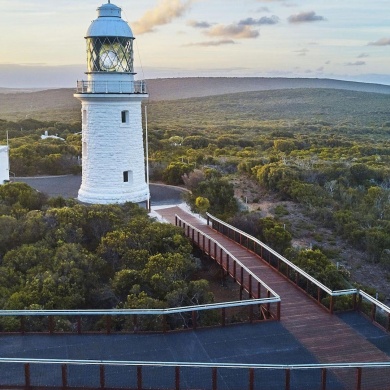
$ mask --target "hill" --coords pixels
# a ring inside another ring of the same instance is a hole
[[[158,79],[147,80],[150,97],[149,102],[168,100],[172,100],[221,95],[237,93],[276,90],[299,89],[332,89],[386,94],[390,94],[390,86],[375,84],[361,83],[324,79],[298,79],[276,78],[224,78],[192,78]],[[32,118],[40,120],[55,120],[61,122],[71,122],[80,120],[80,102],[73,97],[74,89],[54,89],[39,91],[12,90],[0,87],[0,119],[13,120],[19,120],[27,118]]]

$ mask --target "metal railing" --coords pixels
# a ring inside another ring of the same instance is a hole
[[[246,233],[207,213],[207,224],[212,226],[212,228],[259,256],[282,275],[316,300],[321,305],[332,313],[334,312],[336,297],[345,296],[351,296],[350,309],[358,310],[365,314],[374,322],[380,325],[388,331],[390,331],[390,308],[368,294],[358,289],[350,289],[333,291],[265,244],[254,237]]]
[[[186,236],[191,238],[194,243],[204,252],[218,263],[240,286],[240,299],[242,299],[244,290],[249,294],[249,298],[261,298],[265,293],[268,299],[273,298],[273,302],[278,304],[274,313],[267,302],[266,310],[270,317],[280,320],[280,296],[274,291],[256,275],[225,248],[214,239],[192,225],[185,221],[177,215],[175,215],[175,224],[183,229]]]
[[[195,329],[213,326],[224,326],[235,323],[254,322],[264,320],[264,311],[260,311],[262,307],[268,307],[272,304],[281,302],[279,297],[268,297],[261,299],[254,299],[163,309],[122,309],[100,310],[0,310],[0,333],[33,333],[46,332],[51,334],[58,333],[75,333],[80,334],[102,332],[109,334],[116,332],[127,333],[154,332],[168,332],[172,330]],[[4,317],[12,320],[4,321]],[[85,320],[88,316],[90,320]]]
[[[90,360],[45,359],[0,358],[0,388],[13,389],[28,388],[41,389],[49,387],[53,389],[94,388],[107,389],[130,388],[140,390],[147,388],[170,389],[197,389],[212,390],[225,389],[227,384],[236,388],[253,390],[258,388],[277,389],[317,389],[329,390],[342,388],[354,390],[371,389],[385,389],[390,372],[390,362],[321,364],[246,364],[224,363],[169,362]]]
[[[77,82],[77,93],[97,93],[106,94],[110,93],[123,94],[147,94],[147,88],[145,80],[131,81],[119,81],[115,80],[109,81],[88,81],[82,80]]]

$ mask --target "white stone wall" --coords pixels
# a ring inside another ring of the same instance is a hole
[[[82,133],[83,152],[82,161],[82,182],[78,197],[81,202],[104,204],[146,201],[149,197],[149,190],[145,178],[145,161],[142,125],[141,96],[126,94],[79,94],[75,96],[82,101],[82,110],[83,120]],[[122,123],[122,111],[129,111],[129,120],[127,124]],[[124,171],[132,172],[129,175],[129,182],[124,182]]]
[[[9,165],[8,150],[8,146],[0,146],[0,184],[5,184],[3,183],[9,181]]]

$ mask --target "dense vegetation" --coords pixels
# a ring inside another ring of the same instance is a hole
[[[192,249],[182,232],[172,225],[159,223],[149,218],[144,210],[133,204],[102,206],[84,206],[62,198],[47,198],[23,183],[10,183],[0,187],[0,309],[67,309],[100,308],[158,308],[201,304],[213,301],[206,281],[193,279],[197,264],[191,253]]]
[[[371,261],[390,268],[390,118],[388,112],[390,101],[389,95],[324,89],[299,90],[295,89],[243,93],[175,101],[149,102],[149,147],[152,179],[176,185],[186,185],[191,191],[187,199],[195,211],[208,211],[231,222],[264,240],[327,282],[329,274],[334,276],[330,282],[337,289],[343,284],[336,275],[335,267],[328,262],[330,274],[320,273],[325,268],[322,255],[338,261],[338,254],[316,246],[312,251],[298,252],[290,248],[292,235],[298,233],[286,230],[282,208],[274,219],[266,220],[259,214],[249,215],[235,198],[232,180],[238,176],[257,183],[262,189],[284,200],[294,201],[302,205],[308,218],[333,231],[335,237],[342,237]],[[29,120],[22,122],[0,122],[0,138],[5,139],[5,130],[11,130],[11,168],[17,175],[43,173],[55,173],[74,172],[77,168],[77,157],[80,153],[80,136],[74,133],[80,131],[80,124],[64,125],[54,122],[45,123]],[[67,142],[38,140],[38,135],[49,127]],[[248,201],[256,203],[260,195],[254,192]],[[318,264],[319,270],[313,270],[313,264]]]

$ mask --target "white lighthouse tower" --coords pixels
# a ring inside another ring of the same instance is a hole
[[[148,97],[144,81],[134,81],[133,56],[133,35],[130,27],[121,17],[121,9],[109,2],[98,8],[98,18],[92,22],[86,34],[87,52],[87,81],[78,81],[76,97],[82,102],[82,182],[78,194],[78,199],[83,202],[101,204],[148,201],[149,197],[149,189],[145,179],[145,164],[143,140],[141,101]]]

